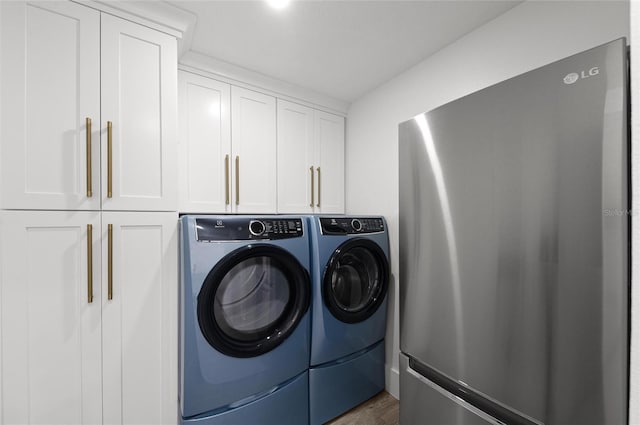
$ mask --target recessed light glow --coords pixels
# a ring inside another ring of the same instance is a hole
[[[290,3],[290,0],[266,0],[266,1],[272,8],[277,9],[283,9],[287,7]]]

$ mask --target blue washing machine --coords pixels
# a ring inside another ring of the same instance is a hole
[[[312,333],[310,367],[309,371],[310,423],[314,425],[321,424],[341,414],[371,397],[384,389],[384,369],[385,355],[384,346],[389,278],[389,244],[386,223],[383,217],[311,216],[310,223],[312,255]]]
[[[181,222],[180,401],[182,425],[275,425],[308,423],[308,372],[310,353],[310,270],[309,237],[306,218],[285,216],[182,216]]]

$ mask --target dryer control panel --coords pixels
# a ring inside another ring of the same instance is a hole
[[[384,220],[380,217],[320,217],[320,224],[323,235],[338,235],[353,234],[374,233],[383,232],[385,229]]]
[[[302,237],[304,233],[303,226],[301,218],[263,218],[231,217],[201,218],[196,219],[196,239],[200,242],[232,241],[253,240],[273,240]]]

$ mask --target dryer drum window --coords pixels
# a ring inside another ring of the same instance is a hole
[[[199,325],[204,337],[212,347],[225,354],[235,357],[254,357],[272,350],[284,341],[293,331],[309,308],[310,286],[308,273],[292,254],[281,248],[267,244],[249,245],[232,252],[223,258],[208,274],[198,296],[197,312]]]
[[[369,239],[359,238],[354,238],[340,245],[333,253],[325,269],[323,279],[323,299],[328,310],[338,319],[347,323],[355,323],[365,320],[375,313],[383,301],[388,288],[389,272],[388,260],[379,245]]]

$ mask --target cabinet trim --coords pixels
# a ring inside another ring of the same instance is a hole
[[[183,45],[184,52],[189,51],[198,15],[164,2],[137,2],[134,4],[126,2],[118,2],[95,0],[71,0],[71,1],[130,21],[184,40]]]
[[[264,94],[312,108],[345,117],[348,111],[349,103],[339,100],[278,80],[236,67],[201,54],[189,51],[180,58],[178,69],[182,71]]]

